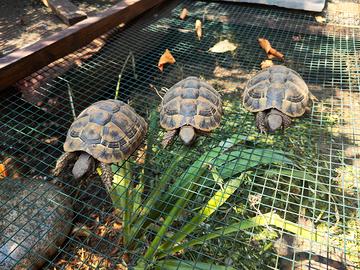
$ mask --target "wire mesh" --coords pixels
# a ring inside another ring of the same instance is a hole
[[[62,188],[65,196],[72,199],[74,217],[71,221],[73,229],[55,256],[46,257],[45,269],[144,269],[147,265],[156,269],[359,269],[360,230],[359,189],[359,147],[360,77],[359,60],[360,43],[357,27],[323,26],[317,24],[312,13],[253,5],[216,2],[188,1],[173,1],[143,16],[123,29],[112,34],[99,52],[41,87],[42,105],[28,103],[16,90],[1,99],[1,161],[12,159],[7,167],[10,177],[51,181]],[[127,102],[149,122],[149,131],[144,144],[126,161],[118,164],[116,171],[117,179],[114,189],[120,192],[120,206],[131,207],[135,214],[131,229],[139,231],[139,235],[126,244],[126,225],[124,221],[128,209],[115,208],[98,176],[92,175],[80,183],[72,179],[70,170],[57,179],[52,176],[51,171],[61,153],[67,130],[73,120],[68,91],[70,85],[76,115],[93,102],[114,97],[120,70],[131,51],[135,59],[135,77],[130,63],[121,76],[119,99]],[[254,124],[254,117],[241,106],[241,94],[248,79],[258,71],[265,56],[257,44],[257,37],[266,37],[275,48],[285,54],[287,66],[299,72],[319,100],[312,105],[311,112],[298,119],[283,133],[263,135],[258,133]],[[164,131],[159,126],[157,108],[161,100],[150,85],[159,89],[170,86],[188,76],[197,76],[212,84],[222,95],[225,111],[220,127],[207,136],[200,136],[192,147],[184,147],[178,139],[164,150],[160,145]],[[208,51],[216,42],[227,39],[238,46],[234,53],[213,54]],[[175,65],[167,65],[161,73],[157,67],[158,60],[167,47],[176,59]],[[217,193],[226,200],[220,205],[205,210],[212,212],[205,219],[205,212],[200,212]],[[148,200],[161,181],[166,181],[152,208],[146,209]],[[203,21],[203,38],[198,41],[193,31],[196,18]],[[186,20],[179,20],[178,16],[184,6],[191,12]],[[179,242],[173,237],[183,231],[187,234]],[[146,230],[138,222],[143,215]],[[254,225],[254,216],[259,224],[264,219],[263,225]],[[166,232],[158,239],[167,222]],[[173,221],[169,212],[177,212]],[[196,227],[189,232],[183,228]],[[164,248],[163,243],[168,243],[169,249]],[[149,210],[152,214],[144,215]]]

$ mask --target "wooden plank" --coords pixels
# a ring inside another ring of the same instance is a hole
[[[86,19],[74,25],[51,36],[26,47],[15,51],[1,58],[0,59],[0,90],[4,89],[12,85],[21,79],[29,75],[52,62],[86,45],[94,39],[120,24],[128,22],[149,9],[165,1],[166,0],[124,0],[109,9],[104,11],[95,16]]]
[[[87,14],[84,12],[79,10],[79,8],[73,4],[73,3],[68,0],[42,0],[42,1],[46,6],[51,8],[51,9],[64,23],[68,25],[72,25],[87,18]]]

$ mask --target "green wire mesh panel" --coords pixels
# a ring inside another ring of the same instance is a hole
[[[46,263],[44,269],[359,269],[360,232],[359,191],[360,47],[358,28],[335,25],[319,25],[310,13],[254,5],[193,1],[175,1],[150,12],[123,30],[112,32],[103,48],[79,65],[71,68],[39,88],[39,102],[27,102],[16,90],[1,99],[1,162],[6,163],[9,176],[16,182],[18,177],[29,181],[46,180],[60,187],[61,200],[72,199],[72,208],[60,202],[52,200],[55,205],[73,212],[73,218],[60,219],[73,227],[70,233],[60,232],[65,239],[54,256],[31,254]],[[78,183],[71,176],[71,170],[65,171],[61,177],[53,178],[51,171],[61,153],[67,130],[73,120],[71,97],[76,115],[95,101],[114,97],[120,74],[119,99],[128,103],[149,123],[149,131],[144,142],[130,158],[112,167],[115,173],[113,191],[108,195],[98,175],[94,174]],[[285,64],[300,73],[319,100],[313,104],[309,113],[294,121],[286,131],[266,135],[258,133],[254,123],[254,116],[241,106],[241,94],[248,79],[258,71],[265,55],[256,42],[259,37],[266,37],[276,49],[285,54]],[[207,136],[200,136],[192,147],[184,147],[178,138],[164,150],[160,144],[164,133],[159,124],[158,104],[162,101],[154,89],[161,91],[188,76],[198,76],[212,85],[223,97],[224,115],[220,127]],[[224,38],[237,45],[236,51],[216,54],[208,50]],[[156,65],[165,49],[169,49],[176,60],[175,64],[165,66],[161,73]],[[195,19],[203,21],[203,37],[199,41],[194,32]],[[185,21],[177,18],[184,6],[191,12]],[[34,249],[25,244],[17,243],[30,254]],[[29,194],[40,194],[36,188],[28,188]],[[18,222],[9,218],[9,223],[23,229]],[[40,191],[43,197],[48,196],[47,192]]]

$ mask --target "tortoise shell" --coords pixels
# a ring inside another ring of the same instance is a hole
[[[220,94],[209,84],[195,77],[187,77],[174,85],[168,90],[164,96],[161,104],[160,119],[160,123],[163,128],[167,130],[175,130],[185,125],[189,125],[195,128],[206,132],[214,129],[219,126],[222,114],[222,103]]]
[[[291,69],[280,65],[274,65],[260,72],[251,79],[249,80],[245,89],[243,100],[243,104],[245,108],[252,112],[258,112],[273,108],[278,110],[291,117],[298,117],[304,114],[311,94],[305,82],[298,73]]]
[[[145,136],[147,129],[147,125],[144,119],[135,112],[130,106],[123,102],[118,100],[103,100],[95,103],[83,110],[73,123],[68,131],[66,140],[64,144],[64,149],[66,152],[85,151],[99,161],[105,163],[114,163],[127,158],[140,144]]]

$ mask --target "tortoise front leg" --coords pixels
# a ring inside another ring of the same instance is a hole
[[[166,132],[163,138],[162,145],[164,149],[167,145],[171,144],[170,143],[173,139],[177,133],[178,130],[170,130],[172,131],[167,131],[167,134]]]
[[[283,129],[285,129],[291,125],[292,121],[291,117],[290,117],[287,115],[282,113],[281,115],[283,120]]]
[[[63,171],[70,161],[76,157],[76,156],[75,152],[65,152],[59,157],[56,163],[56,165],[53,171],[54,176],[59,176],[62,171]]]
[[[256,114],[256,125],[258,129],[259,129],[261,133],[266,133],[267,130],[266,125],[265,118],[266,120],[266,113],[262,111]]]
[[[104,183],[106,190],[110,193],[112,185],[113,175],[110,164],[106,164],[102,162],[101,161],[100,166],[102,171],[101,178],[103,183]]]

